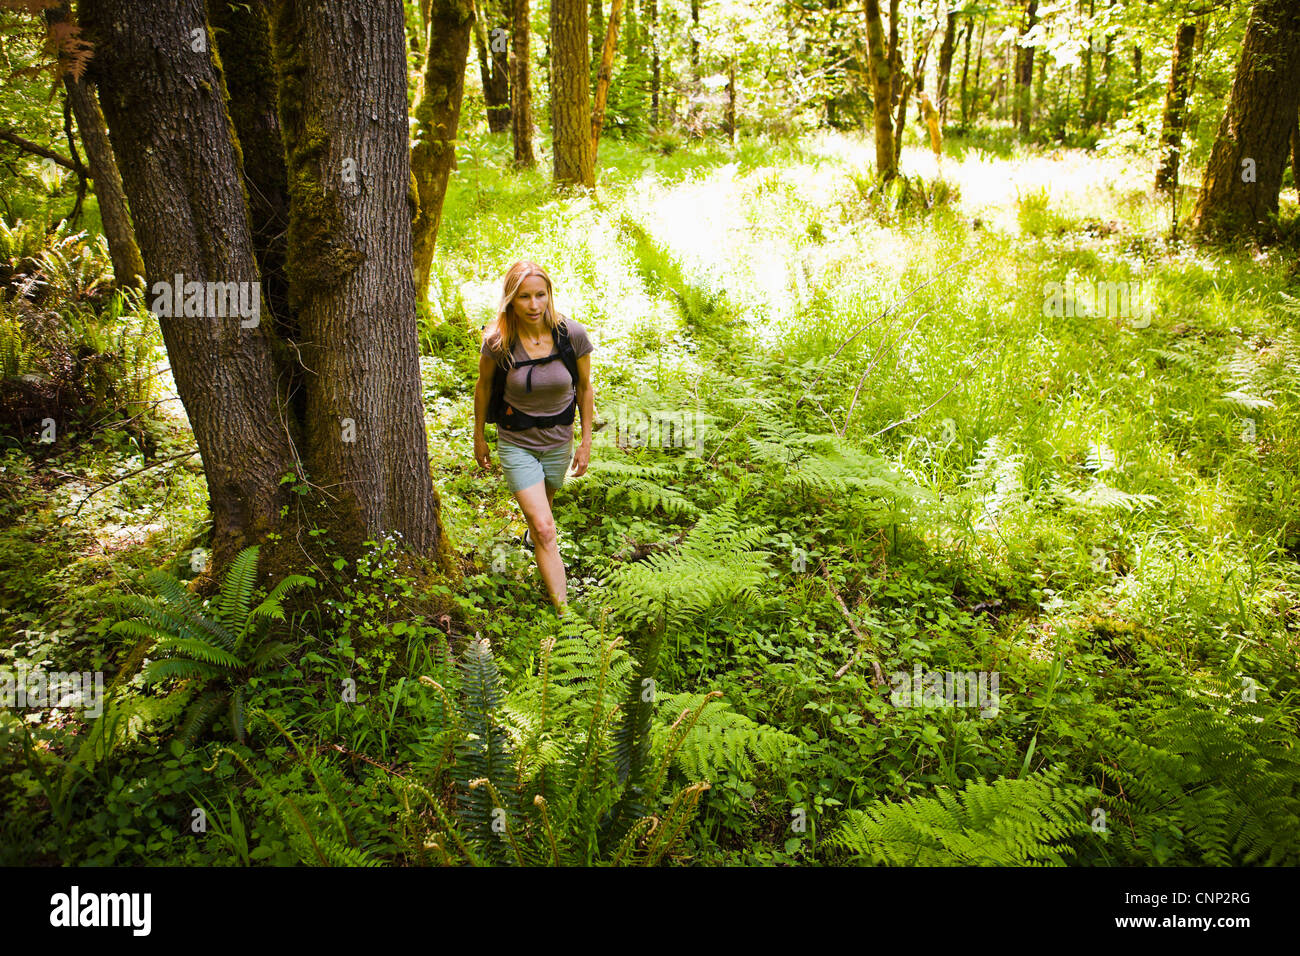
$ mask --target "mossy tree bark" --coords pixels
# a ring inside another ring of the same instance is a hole
[[[1177,188],[1186,103],[1189,95],[1192,60],[1196,31],[1196,23],[1183,23],[1177,29],[1171,61],[1170,81],[1167,89],[1162,124],[1161,146],[1162,150],[1160,164],[1156,172],[1155,187],[1159,192],[1173,193]]]
[[[959,10],[954,7],[948,11],[945,29],[941,42],[937,67],[937,83],[936,87],[937,105],[941,118],[946,121],[948,110],[950,76],[957,35]]]
[[[510,0],[511,9],[510,75],[511,83],[511,125],[514,154],[514,162],[517,167],[530,169],[537,164],[532,143],[532,124],[530,54],[530,13],[529,0]]]
[[[594,188],[594,166],[591,134],[590,71],[587,19],[588,9],[584,0],[552,0],[550,14],[552,62],[551,111],[553,150],[553,179],[556,184],[570,184]]]
[[[412,275],[412,207],[404,20],[401,4],[357,0],[275,0],[271,34],[278,74],[280,109],[290,192],[289,261],[290,299],[302,325],[306,396],[303,436],[310,479],[330,494],[330,531],[344,554],[357,554],[365,540],[394,532],[417,555],[438,552],[445,539],[430,473],[419,367],[415,291]],[[462,71],[467,51],[469,23],[466,19],[459,57]]]
[[[270,37],[269,0],[247,0],[235,4],[225,0],[207,0],[208,15],[226,77],[229,113],[235,129],[242,164],[255,252],[262,278],[263,289],[278,337],[297,341],[300,332],[288,304],[288,282],[286,268],[289,204],[283,143],[279,123],[278,98]]]
[[[185,282],[260,282],[242,184],[242,172],[225,105],[224,81],[210,41],[202,0],[82,0],[79,17],[96,50],[90,68],[97,86],[132,212],[151,293],[179,273]],[[213,516],[212,550],[216,565],[225,565],[239,549],[281,528],[280,509],[290,504],[288,487],[279,485],[280,476],[294,468],[294,452],[282,418],[270,323],[245,328],[237,314],[220,317],[176,315],[159,319],[173,375],[203,460]]]
[[[1032,88],[1035,48],[1031,46],[1018,46],[1016,50],[1015,80],[1016,88],[1014,104],[1016,121],[1022,138],[1029,136],[1032,113]],[[1027,0],[1025,16],[1020,33],[1021,40],[1034,28],[1038,21],[1038,0]]]
[[[892,93],[892,64],[886,48],[879,0],[865,0],[864,6],[866,19],[868,53],[873,105],[875,153],[877,175],[882,179],[891,179],[897,174],[897,162],[894,144],[893,120],[891,115]]]
[[[1193,218],[1193,232],[1203,237],[1214,238],[1259,235],[1269,232],[1279,207],[1279,192],[1292,130],[1300,103],[1300,5],[1293,0],[1257,0],[1249,19],[1229,102],[1212,148]]]
[[[428,6],[427,58],[415,109],[414,144],[411,149],[410,163],[419,205],[412,224],[413,272],[417,299],[422,302],[427,298],[433,257],[449,175],[455,163],[455,149],[462,103],[470,36],[476,18],[472,0],[431,0]]]
[[[597,77],[595,100],[595,105],[593,110],[591,134],[592,140],[592,159],[594,164],[598,151],[600,133],[603,127],[606,102],[612,73],[612,66],[617,40],[624,0],[612,0],[610,15],[602,49]]]
[[[110,142],[106,123],[94,90],[85,77],[73,77],[64,62],[60,64],[62,80],[86,154],[88,167],[98,201],[116,284],[120,287],[135,285],[145,279],[145,266],[136,240],[128,202]],[[46,11],[46,20],[51,25],[73,20],[70,0],[64,0],[59,5]]]
[[[213,513],[214,568],[221,569],[243,546],[262,543],[262,573],[275,577],[309,561],[307,526],[327,528],[329,554],[356,557],[368,541],[395,533],[410,552],[435,558],[443,571],[453,570],[429,468],[419,372],[412,262],[405,43],[401,5],[350,0],[280,0],[246,9],[255,33],[268,27],[271,45],[241,64],[255,84],[274,82],[288,206],[287,296],[301,338],[289,339],[268,320],[244,328],[239,314],[160,317],[172,369],[202,455]],[[258,250],[249,210],[256,176],[245,173],[234,117],[257,102],[251,136],[274,158],[277,124],[265,115],[267,90],[229,92],[202,0],[82,0],[82,19],[97,52],[92,62],[111,132],[135,218],[147,275],[155,284],[182,272],[185,282],[259,282]],[[283,478],[287,473],[311,484],[310,513]],[[289,401],[295,378],[301,382],[301,403]],[[253,54],[246,44],[228,44],[232,53]]]

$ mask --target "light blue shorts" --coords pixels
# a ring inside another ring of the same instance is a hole
[[[545,480],[550,487],[558,490],[564,484],[566,473],[572,460],[572,442],[542,451],[535,451],[498,441],[497,449],[505,477],[512,494]]]

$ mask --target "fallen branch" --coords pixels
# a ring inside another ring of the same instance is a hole
[[[858,645],[850,659],[834,673],[835,680],[841,679],[848,671],[861,655],[866,639],[858,627],[845,603],[831,582],[828,569],[823,565],[823,574],[830,592],[835,599],[844,617],[858,641]],[[875,657],[869,658],[873,671],[873,685],[879,686],[885,683],[881,666]]]

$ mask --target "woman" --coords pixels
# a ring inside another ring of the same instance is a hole
[[[589,353],[594,350],[584,326],[554,311],[551,280],[543,268],[528,259],[511,264],[503,279],[503,293],[495,318],[485,325],[475,395],[474,456],[481,468],[491,468],[484,428],[499,358],[506,356],[505,404],[515,413],[538,418],[567,417],[566,410],[575,404],[581,419],[581,439],[574,452],[572,423],[519,428],[498,422],[498,452],[508,486],[518,502],[528,524],[524,542],[534,549],[539,570],[558,615],[563,616],[568,605],[565,569],[558,550],[552,506],[555,491],[563,485],[571,454],[575,478],[584,474],[589,464],[594,413]],[[577,381],[561,358],[560,337],[566,333],[576,358]]]

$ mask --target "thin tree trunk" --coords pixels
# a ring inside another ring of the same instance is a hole
[[[119,287],[135,286],[145,279],[145,267],[136,240],[129,207],[103,115],[94,90],[84,76],[76,78],[67,71],[68,63],[60,62],[60,75],[86,154],[86,165],[93,181],[114,274],[115,284]],[[59,6],[46,11],[46,21],[51,24],[73,21],[70,0],[62,0]]]
[[[551,108],[553,147],[553,179],[556,184],[572,184],[595,188],[591,129],[591,109],[589,87],[590,71],[586,4],[581,0],[552,0],[550,14],[551,56]]]
[[[968,76],[970,63],[971,45],[973,33],[973,16],[969,17],[965,26],[964,56],[960,91],[961,113],[961,124],[963,128],[966,126],[969,108],[968,103]]]
[[[514,154],[514,162],[517,167],[530,169],[537,165],[532,142],[532,123],[530,60],[530,21],[529,0],[511,0],[511,15],[510,73],[511,77],[511,123]]]
[[[654,131],[660,128],[661,65],[658,39],[659,25],[658,0],[648,0],[648,5],[652,56],[651,65],[651,127]]]
[[[472,0],[434,0],[429,4],[428,51],[419,97],[415,106],[413,131],[415,142],[411,149],[410,167],[418,202],[412,225],[413,271],[417,301],[423,303],[428,295],[432,263],[448,180],[455,161],[455,149],[461,109],[470,35],[475,16]]]
[[[509,79],[508,44],[509,30],[493,19],[497,12],[490,0],[482,0],[481,5],[476,4],[473,23],[474,37],[484,95],[489,131],[493,133],[503,133],[511,128],[510,84]],[[489,33],[489,20],[492,28]]]
[[[1034,46],[1017,46],[1016,63],[1016,79],[1015,118],[1022,138],[1028,137],[1030,132],[1034,59]],[[1036,26],[1038,0],[1028,0],[1020,38],[1024,37]]]
[[[1250,15],[1227,109],[1218,130],[1193,218],[1193,232],[1204,237],[1259,235],[1271,230],[1270,222],[1277,214],[1281,180],[1300,103],[1300,5],[1291,0],[1258,0]]]
[[[885,180],[893,178],[897,171],[893,124],[891,113],[892,77],[891,63],[886,47],[879,0],[865,0],[864,5],[866,20],[868,55],[872,86],[876,168],[878,177]]]
[[[604,115],[608,90],[612,74],[612,68],[624,0],[612,0],[610,15],[601,55],[597,78],[595,102],[592,119],[592,159],[594,164],[598,152],[600,132],[603,128]]]
[[[948,108],[950,73],[955,44],[959,11],[952,8],[948,13],[945,31],[942,38],[937,68],[936,94],[938,98],[937,106],[941,119],[946,121]]]
[[[1162,155],[1155,179],[1155,187],[1158,192],[1172,193],[1177,189],[1180,161],[1181,145],[1184,129],[1185,109],[1190,90],[1192,55],[1196,31],[1196,23],[1184,23],[1179,26],[1176,32],[1171,64],[1170,79],[1166,95],[1162,126],[1161,143]]]
[[[1083,85],[1081,106],[1082,128],[1087,131],[1092,126],[1094,83],[1093,57],[1094,49],[1094,40],[1091,27],[1092,17],[1095,11],[1094,0],[1089,0],[1089,28],[1086,47],[1083,56]]]

